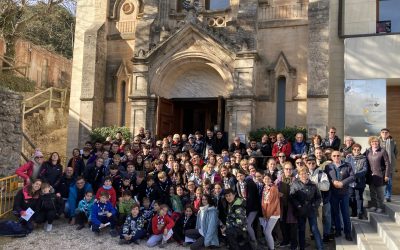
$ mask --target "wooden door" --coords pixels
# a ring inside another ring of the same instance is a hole
[[[388,86],[387,89],[387,127],[389,128],[391,136],[396,140],[398,150],[400,150],[400,93],[400,86]],[[393,176],[393,194],[400,194],[400,155],[398,155],[397,160],[397,166],[398,172],[395,172]]]
[[[171,101],[167,99],[160,97],[158,97],[157,110],[157,129],[156,129],[158,137],[164,137],[174,132],[174,103]]]

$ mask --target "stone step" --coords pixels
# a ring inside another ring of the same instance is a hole
[[[377,233],[382,239],[386,246],[392,250],[399,250],[400,248],[400,225],[399,225],[387,215],[385,214],[380,214],[372,212],[369,212],[368,215],[370,222],[372,226],[377,232]]]
[[[400,203],[394,202],[392,203],[385,203],[385,213],[394,221],[399,225],[400,225]]]
[[[368,221],[354,220],[352,220],[352,225],[353,235],[357,245],[357,248],[361,250],[387,250],[389,249],[386,245],[382,239],[377,233],[376,231]],[[348,247],[344,248],[348,250]]]

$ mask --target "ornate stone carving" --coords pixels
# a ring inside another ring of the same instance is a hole
[[[123,12],[127,15],[128,15],[134,12],[135,8],[135,6],[131,3],[129,2],[127,2],[123,4],[122,7]]]

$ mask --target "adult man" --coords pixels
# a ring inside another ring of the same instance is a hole
[[[390,132],[388,128],[383,128],[380,133],[379,142],[381,147],[385,149],[388,153],[389,157],[390,167],[391,171],[389,172],[392,173],[396,170],[396,163],[398,152],[397,146],[395,141],[390,134]],[[385,190],[385,197],[387,202],[391,202],[392,188],[392,174],[389,176],[389,180],[387,183]]]
[[[292,151],[290,155],[290,156],[292,159],[296,159],[301,158],[303,154],[307,154],[308,150],[308,145],[304,140],[304,135],[301,133],[297,133],[295,137],[295,142],[293,142],[292,147]]]
[[[316,184],[318,188],[321,193],[323,206],[322,207],[322,211],[323,233],[323,242],[329,242],[329,237],[331,226],[331,216],[330,195],[329,191],[330,187],[330,183],[328,177],[324,171],[318,168],[317,169],[316,158],[314,155],[310,155],[307,159],[306,163],[309,173],[311,181]]]
[[[334,215],[335,221],[336,237],[341,237],[341,220],[339,216],[342,216],[343,223],[343,227],[345,235],[346,240],[352,241],[351,232],[351,225],[349,211],[349,186],[354,180],[354,174],[352,166],[348,163],[341,160],[341,156],[339,150],[332,151],[332,163],[327,166],[328,177],[330,181],[331,185],[331,207]]]
[[[85,180],[82,176],[78,176],[76,180],[75,185],[70,186],[69,191],[68,201],[67,202],[66,207],[68,207],[68,214],[71,220],[70,222],[72,225],[75,224],[75,209],[77,208],[79,201],[83,199],[87,191],[92,190],[92,186],[88,183],[87,184]]]
[[[231,144],[229,148],[229,152],[233,153],[237,151],[239,151],[241,155],[244,155],[246,152],[246,148],[245,144],[241,142],[240,137],[235,137],[233,143]]]
[[[68,200],[70,188],[75,182],[75,179],[74,170],[71,166],[67,166],[69,167],[66,167],[65,172],[61,178],[60,182],[59,183],[55,188],[55,192],[64,200],[65,204],[64,212],[68,217],[68,204],[66,201]]]
[[[104,161],[102,158],[97,158],[94,164],[88,165],[84,175],[87,182],[88,182],[92,185],[94,193],[96,193],[98,188],[102,186],[103,184],[103,177],[105,176],[104,171],[105,170],[103,165]]]
[[[247,241],[247,233],[246,210],[244,201],[240,198],[236,198],[233,190],[229,188],[224,191],[226,200],[228,204],[226,214],[227,214],[226,223],[225,227],[223,228],[223,232],[227,232],[226,233],[228,240],[229,249],[234,250],[239,250],[243,242]]]
[[[247,155],[250,156],[261,156],[262,154],[260,149],[257,144],[257,141],[255,139],[251,139],[247,149],[246,150]]]
[[[324,148],[331,148],[335,150],[339,150],[340,146],[341,146],[341,142],[340,138],[336,135],[336,129],[335,127],[331,127],[329,130],[328,138],[325,138],[323,141],[321,146]]]

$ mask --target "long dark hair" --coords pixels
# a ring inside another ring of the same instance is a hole
[[[28,195],[32,197],[39,196],[41,190],[40,189],[34,192],[33,189],[33,184],[39,181],[42,183],[44,182],[41,179],[37,178],[25,187],[27,191]]]
[[[202,196],[205,197],[207,200],[208,205],[211,206],[215,206],[215,204],[214,200],[211,195],[206,194]]]
[[[52,156],[55,154],[57,154],[58,158],[57,163],[55,164],[59,165],[61,161],[60,156],[58,152],[52,152],[50,155],[48,162],[51,164],[52,162]]]

